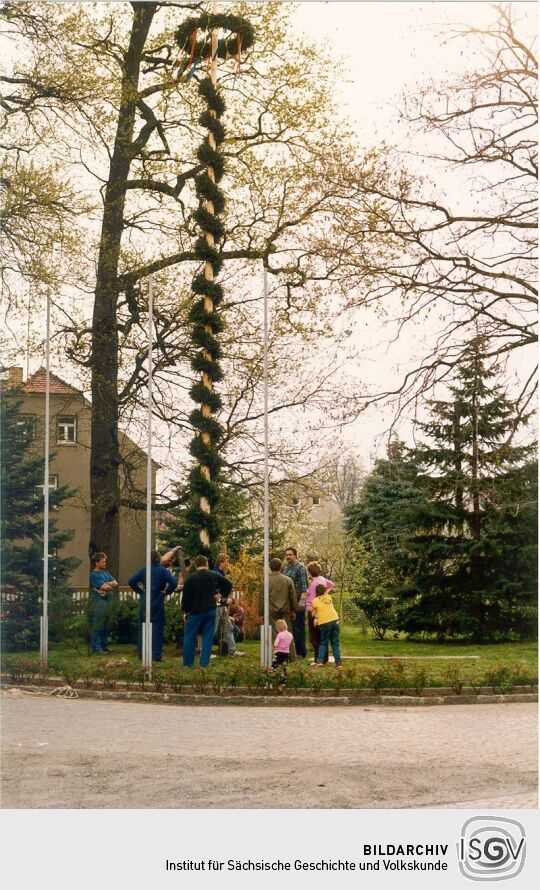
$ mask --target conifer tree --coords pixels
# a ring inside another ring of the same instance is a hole
[[[426,496],[406,513],[415,530],[403,543],[409,567],[409,582],[398,591],[401,601],[400,627],[411,633],[436,633],[439,637],[460,636],[480,641],[503,638],[513,633],[524,636],[534,633],[535,567],[536,489],[532,446],[515,444],[515,434],[529,419],[506,394],[497,378],[498,370],[485,364],[486,339],[477,335],[465,352],[448,400],[430,401],[431,419],[419,426],[429,440],[414,450]]]
[[[373,470],[365,477],[357,503],[345,509],[346,527],[354,542],[351,548],[353,556],[348,567],[348,583],[354,593],[355,602],[364,612],[376,636],[382,639],[389,628],[397,629],[396,611],[398,590],[408,583],[408,563],[406,545],[407,538],[414,529],[413,515],[423,501],[423,493],[414,456],[399,439],[393,439],[388,446],[386,457],[376,461]]]
[[[2,443],[1,482],[2,509],[1,513],[2,601],[2,643],[5,649],[34,649],[39,644],[39,622],[43,584],[43,505],[44,457],[33,453],[31,435],[27,424],[20,416],[20,402],[15,398],[3,396],[0,407],[1,439]],[[69,576],[79,562],[76,558],[59,556],[62,546],[73,537],[73,531],[58,531],[55,510],[74,493],[67,486],[50,490],[49,555],[50,634],[52,639],[60,636],[70,602],[68,587]]]

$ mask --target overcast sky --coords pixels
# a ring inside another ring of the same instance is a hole
[[[326,42],[334,57],[343,59],[346,73],[336,100],[336,113],[345,115],[353,121],[362,145],[370,147],[384,141],[398,145],[405,151],[398,115],[401,94],[414,92],[416,87],[432,79],[439,80],[452,79],[461,72],[473,70],[480,61],[472,49],[473,44],[452,39],[452,32],[460,31],[469,26],[481,28],[493,23],[496,16],[492,4],[487,2],[337,2],[300,2],[295,17],[299,30],[312,38]],[[364,310],[356,314],[355,339],[362,350],[362,377],[367,381],[391,384],[430,339],[430,330],[424,325],[406,330],[398,343],[388,348],[388,333],[374,313]],[[394,415],[389,411],[378,408],[364,415],[343,433],[345,441],[352,442],[363,454],[373,456],[384,448],[385,433]],[[531,32],[536,31],[537,3],[513,3],[519,15],[529,21]],[[531,357],[524,352],[513,366],[512,373],[520,373],[519,361],[529,366]],[[410,423],[401,427],[402,436],[409,439]],[[349,319],[342,324],[349,327]]]
[[[332,56],[343,59],[345,71],[335,103],[336,113],[352,120],[361,142],[366,147],[377,146],[382,140],[399,145],[402,134],[398,122],[398,109],[402,92],[414,92],[417,85],[432,79],[444,79],[473,68],[478,61],[464,43],[445,39],[454,30],[469,25],[481,27],[493,22],[496,14],[489,2],[440,2],[426,3],[404,2],[331,2],[299,2],[293,16],[297,33],[327,44]],[[428,328],[413,329],[388,351],[388,332],[374,313],[364,310],[356,313],[353,338],[362,352],[361,377],[365,381],[383,386],[392,382],[412,358],[420,356],[422,349],[422,338],[429,334]],[[345,429],[344,439],[366,457],[382,447],[380,438],[390,423],[391,412],[378,409],[364,416],[352,427]],[[514,8],[531,20],[531,28],[536,27],[536,3],[514,3]],[[351,320],[343,317],[343,330],[351,328]],[[35,356],[35,366],[42,358]],[[402,432],[407,437],[406,427]]]

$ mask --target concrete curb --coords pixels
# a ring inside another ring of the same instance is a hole
[[[280,707],[295,706],[353,706],[422,707],[440,705],[534,703],[538,702],[538,695],[534,693],[501,694],[497,695],[488,694],[434,695],[425,696],[387,695],[374,696],[370,695],[313,696],[275,695],[234,695],[163,693],[152,692],[73,689],[73,695],[68,694],[69,687],[61,687],[67,691],[63,695],[61,691],[56,697],[66,698],[72,701],[77,698],[94,700],[198,706],[276,706]],[[4,684],[3,689],[43,696],[52,696],[55,691],[45,686],[39,686]]]

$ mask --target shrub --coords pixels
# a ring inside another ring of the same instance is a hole
[[[369,679],[370,685],[375,691],[379,691],[384,688],[392,685],[391,678],[387,666],[383,666],[370,671]]]
[[[115,596],[111,601],[108,616],[108,627],[111,638],[114,642],[121,644],[133,644],[137,642],[138,629],[139,625],[139,612],[140,604],[138,600],[133,599],[121,600]]]
[[[318,695],[323,688],[325,679],[322,675],[324,672],[324,668],[313,668],[312,672],[309,676],[308,684],[311,691],[314,695]]]
[[[487,671],[485,675],[485,681],[487,686],[491,687],[493,692],[511,692],[514,685],[514,679],[512,669],[503,665],[498,665]]]
[[[130,663],[122,666],[118,671],[118,677],[125,685],[128,690],[132,689],[134,685],[139,684],[141,677],[141,667],[137,664]]]
[[[443,678],[446,684],[451,687],[455,694],[460,695],[463,689],[464,681],[463,669],[458,665],[450,664],[446,666],[443,674]]]
[[[191,684],[198,694],[205,694],[207,691],[210,683],[210,679],[207,668],[193,668],[190,677]]]
[[[181,693],[186,681],[186,676],[181,669],[173,669],[169,675],[169,682],[172,692],[177,694]]]
[[[67,660],[64,662],[60,662],[58,672],[65,685],[75,687],[85,669],[82,663],[74,660]]]
[[[152,679],[154,684],[154,688],[156,692],[162,692],[167,685],[169,685],[169,677],[168,672],[165,668],[161,667],[154,667],[152,674]]]
[[[218,669],[212,672],[210,678],[210,685],[213,692],[218,695],[222,693],[226,689],[229,684],[229,671],[224,667],[223,669]]]
[[[396,660],[392,659],[389,667],[388,676],[388,685],[389,685],[403,693],[408,684],[408,672],[406,663],[398,659]]]
[[[181,646],[183,642],[184,626],[183,612],[181,606],[180,597],[176,595],[166,598],[165,607],[164,643],[174,644],[177,648]]]
[[[428,683],[428,676],[427,669],[422,666],[416,666],[412,672],[410,678],[412,687],[416,695],[420,695],[426,687]]]
[[[516,686],[524,686],[529,688],[529,691],[532,691],[534,686],[537,684],[537,674],[535,673],[524,664],[520,663],[513,668],[512,675],[513,684]]]
[[[246,640],[258,640],[260,636],[260,627],[264,619],[259,615],[258,608],[254,605],[241,600],[240,603],[245,612],[244,624]]]

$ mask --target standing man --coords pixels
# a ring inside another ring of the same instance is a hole
[[[183,661],[184,667],[193,667],[195,652],[195,642],[197,634],[202,634],[202,643],[200,661],[201,667],[207,667],[210,661],[216,617],[216,603],[232,591],[232,582],[221,573],[208,570],[208,558],[200,554],[195,560],[195,571],[186,578],[183,589],[182,604],[185,624],[184,635],[184,648]]]
[[[94,605],[91,635],[91,654],[108,653],[108,621],[109,605],[114,590],[119,585],[107,569],[107,555],[103,552],[97,552],[91,557],[92,567],[90,578],[90,583]]]
[[[296,614],[297,600],[295,588],[291,579],[281,572],[282,564],[281,559],[275,558],[270,561],[269,592],[269,619],[272,626],[272,638],[277,634],[276,623],[279,619],[285,621],[288,629],[292,628]],[[296,650],[294,637],[289,652],[289,657],[292,662],[295,658]],[[261,599],[261,613],[265,606]]]
[[[162,560],[160,552],[155,550],[151,552],[151,589],[150,598],[152,633],[152,660],[161,663],[164,637],[165,611],[164,605],[166,596],[174,592],[177,587],[177,580],[166,566],[162,564]],[[140,605],[138,638],[137,645],[139,658],[142,658],[142,625],[146,619],[146,593],[145,589],[146,577],[146,565],[128,579],[128,583],[132,590],[141,595]]]
[[[296,616],[292,624],[292,631],[297,654],[301,658],[305,658],[307,654],[305,624],[306,594],[308,583],[307,572],[306,567],[297,559],[297,550],[293,547],[288,547],[285,551],[285,556],[286,564],[283,570],[283,574],[290,578],[294,585],[296,593],[297,601],[295,612]]]
[[[221,597],[217,604],[216,613],[216,618],[214,632],[214,640],[217,636],[219,655],[224,654],[222,643],[225,643],[227,647],[227,655],[237,657],[244,656],[245,652],[240,652],[237,648],[234,636],[233,625],[230,619],[228,597]],[[221,552],[216,558],[215,568],[214,571],[225,578],[229,562],[229,556]]]

